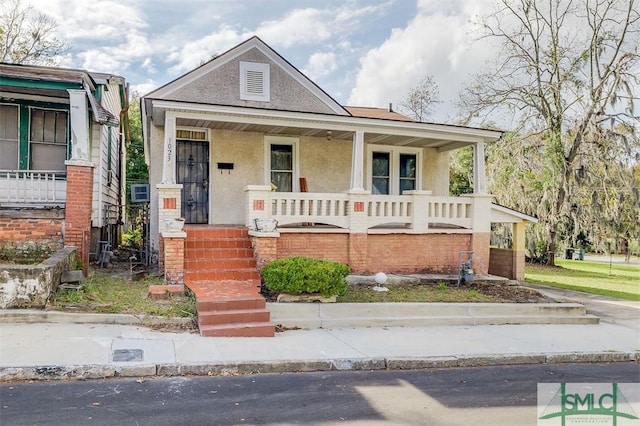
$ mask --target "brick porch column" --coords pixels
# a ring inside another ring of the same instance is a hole
[[[349,260],[348,264],[352,272],[357,273],[367,272],[368,266],[367,232],[368,228],[366,205],[367,198],[371,193],[367,191],[363,191],[353,190],[349,192],[349,243],[348,252]]]
[[[491,210],[492,196],[485,194],[473,194],[470,196],[473,200],[471,221],[472,227],[471,246],[470,250],[474,251],[474,256],[473,269],[476,274],[488,274],[490,250],[491,220]]]
[[[86,277],[88,271],[90,247],[90,238],[92,207],[93,183],[93,167],[84,163],[75,164],[74,159],[67,161],[67,188],[65,212],[64,239],[64,244],[76,247],[83,266],[83,272]]]
[[[169,231],[161,233],[161,243],[163,250],[164,283],[170,285],[179,285],[184,284],[184,257],[186,233],[181,231],[177,232],[170,232]]]
[[[268,233],[264,233],[253,231],[249,231],[253,250],[257,265],[256,266],[258,270],[262,270],[268,263],[278,258],[277,249],[277,241],[279,236],[279,232]]]

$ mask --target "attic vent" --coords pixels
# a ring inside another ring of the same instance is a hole
[[[269,64],[248,62],[240,62],[240,99],[266,102],[270,102],[270,73]]]

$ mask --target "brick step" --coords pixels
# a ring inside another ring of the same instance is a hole
[[[203,248],[198,247],[198,248],[185,249],[185,259],[194,259],[227,258],[253,258],[254,252],[252,248],[248,247],[236,248],[238,247],[224,248],[217,247]]]
[[[185,243],[185,250],[190,251],[188,250],[223,248],[251,248],[251,240],[248,238],[207,238],[191,237],[187,236]]]
[[[256,260],[252,258],[224,258],[188,259],[186,257],[184,263],[186,271],[194,268],[200,271],[207,270],[218,270],[222,269],[227,270],[238,270],[252,268],[256,268]]]
[[[254,297],[246,297],[244,298],[238,297],[231,299],[197,299],[197,308],[198,312],[206,312],[217,311],[222,312],[226,311],[247,310],[261,310],[266,308],[266,302],[264,298],[258,296]]]
[[[230,227],[190,226],[186,226],[184,229],[187,234],[187,238],[191,238],[191,237],[200,239],[209,238],[248,238],[248,229],[244,227]]]
[[[200,332],[202,336],[209,337],[274,337],[275,333],[275,326],[268,322],[258,322],[256,323],[240,323],[232,324],[210,325],[204,325],[200,327]]]
[[[260,274],[257,269],[253,268],[224,270],[220,269],[206,269],[190,270],[186,267],[184,278],[187,281],[211,281],[236,280],[240,281],[253,280],[260,280]]]
[[[198,311],[198,321],[199,327],[206,325],[228,324],[239,323],[260,323],[269,322],[270,318],[270,312],[266,309],[244,309],[240,310],[206,311]]]

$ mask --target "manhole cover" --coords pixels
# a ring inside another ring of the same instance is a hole
[[[118,349],[113,351],[113,362],[126,362],[139,361],[143,361],[143,349]]]

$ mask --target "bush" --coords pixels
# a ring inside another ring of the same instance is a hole
[[[345,278],[350,272],[348,266],[336,262],[325,260],[302,257],[292,257],[273,261],[262,270],[262,276],[268,289],[273,292],[294,294],[309,293],[320,293],[326,297],[346,294],[347,282]]]

